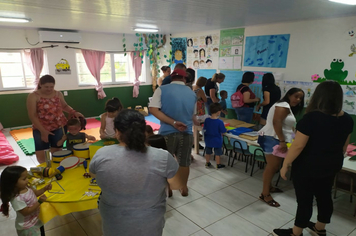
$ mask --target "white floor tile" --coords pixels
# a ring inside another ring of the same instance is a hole
[[[207,195],[223,188],[227,187],[228,185],[214,178],[207,175],[203,175],[205,176],[198,177],[192,180],[188,181],[188,187],[191,188],[201,194],[206,195]]]
[[[247,206],[252,203],[256,201],[258,201],[258,199],[251,196],[235,188],[231,187],[227,187],[219,191],[217,191],[207,196],[207,198],[208,198],[230,210],[230,211],[234,212],[242,208]]]
[[[186,236],[192,234],[200,229],[200,227],[199,227],[191,221],[175,210],[171,210],[165,214],[166,223],[163,232],[163,236]]]
[[[350,234],[348,235],[350,236],[356,236],[356,229]]]
[[[188,204],[183,206],[176,209],[178,211],[184,215],[192,221],[201,227],[205,227],[223,218],[232,213],[232,212],[219,205],[212,201],[207,198],[204,197],[194,201]]]
[[[293,220],[289,222],[285,225],[279,228],[287,229],[290,228],[293,228],[294,224],[294,218]],[[314,234],[308,229],[304,229],[303,232],[303,236],[315,236],[315,234]],[[327,235],[330,236],[337,236],[333,234],[327,231]]]
[[[240,235],[247,236],[257,236],[268,235],[268,232],[263,230],[255,225],[254,225],[242,218],[234,214],[231,215],[205,228],[205,230],[209,233],[214,236],[242,236]]]
[[[279,228],[280,226],[285,224],[294,218],[294,215],[285,212],[281,210],[274,207],[269,206],[265,203],[261,201],[258,201],[236,212],[236,214],[256,225],[268,232],[272,232],[273,228]]]
[[[220,169],[218,170],[208,174],[208,175],[225,183],[226,184],[231,185],[241,181],[245,179],[250,178],[246,175],[241,173],[231,171],[229,167],[224,167],[226,168]]]
[[[262,185],[263,185],[262,181],[261,181],[251,177],[247,179],[239,182],[231,186],[240,190],[253,196],[257,198],[259,197],[262,191]]]
[[[201,230],[197,232],[189,236],[208,236],[212,235],[203,230]]]
[[[193,168],[190,168],[190,171],[188,180],[190,180],[201,176],[205,174],[204,173]]]
[[[204,196],[190,188],[188,194],[189,192],[188,196],[185,197],[181,196],[181,195],[180,191],[176,190],[173,190],[173,195],[172,197],[167,199],[167,204],[174,208],[180,207],[197,199],[202,197]]]

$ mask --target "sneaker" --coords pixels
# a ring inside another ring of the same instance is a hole
[[[209,162],[208,161],[205,165],[206,168],[208,168],[212,166],[213,165]]]
[[[295,235],[293,233],[293,229],[291,228],[289,229],[274,229],[272,233],[275,236],[291,236]],[[302,236],[303,236],[303,234],[299,235]]]
[[[217,164],[217,169],[220,169],[225,167],[225,165],[221,164]]]
[[[326,235],[326,231],[325,229],[323,230],[317,230],[315,227],[315,223],[311,222],[309,222],[307,227],[313,232],[315,233],[313,234],[320,236],[324,236]]]

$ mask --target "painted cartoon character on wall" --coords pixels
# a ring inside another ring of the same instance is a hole
[[[347,70],[343,71],[342,70],[344,66],[344,63],[342,59],[333,59],[333,60],[330,65],[330,70],[325,69],[324,71],[324,75],[326,79],[331,80],[338,81],[336,82],[341,82],[345,80],[348,74],[348,72]]]
[[[179,63],[184,63],[183,59],[182,61],[183,55],[181,50],[176,50],[174,55],[175,55],[174,63],[178,64]]]

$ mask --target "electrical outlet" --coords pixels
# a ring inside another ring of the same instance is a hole
[[[63,92],[64,96],[68,96],[68,92],[66,91]]]

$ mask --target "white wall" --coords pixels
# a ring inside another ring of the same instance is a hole
[[[352,39],[346,35],[350,28],[356,27],[356,17],[345,17],[343,18],[337,18],[283,23],[264,25],[258,25],[245,28],[245,36],[271,35],[274,34],[291,34],[286,68],[247,67],[243,66],[242,70],[279,72],[283,73],[283,80],[302,81],[311,81],[311,75],[318,74],[324,78],[323,69],[330,69],[330,64],[334,58],[343,59],[345,63],[343,70],[349,70],[347,80],[356,80],[355,76],[356,70],[356,55],[349,57],[351,52],[350,47],[354,42],[356,45],[356,37]],[[180,34],[175,34],[171,37],[187,37],[212,34],[220,31],[189,32]]]
[[[48,62],[47,66],[49,74],[53,75],[56,80],[56,90],[63,90],[88,89],[92,89],[95,87],[93,86],[78,87],[78,82],[76,62],[75,54],[77,50],[64,48],[66,45],[80,48],[107,51],[123,51],[123,41],[122,43],[123,35],[121,34],[113,34],[93,33],[81,32],[82,40],[80,44],[54,44],[59,46],[55,48],[44,49],[47,56]],[[26,40],[26,35],[31,44],[36,44],[39,40],[37,30],[33,29],[22,29],[0,28],[0,51],[4,48],[27,48],[47,46],[52,44],[40,43],[35,46],[31,46]],[[71,75],[61,75],[55,74],[55,64],[57,64],[61,58],[67,59],[71,67]],[[137,41],[136,35],[125,35],[127,51],[134,50],[133,43]],[[149,61],[146,65],[146,84],[151,84],[152,80],[149,67]],[[17,91],[2,91],[0,94],[8,94],[28,92],[30,90],[21,90]],[[124,84],[120,85],[110,85],[104,87],[133,86],[131,84]]]

